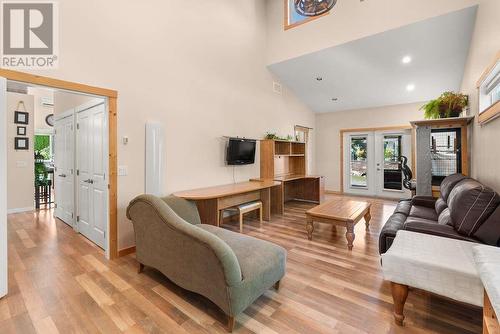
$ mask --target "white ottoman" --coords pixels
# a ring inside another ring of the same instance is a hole
[[[483,303],[483,286],[475,265],[473,255],[473,248],[475,243],[401,230],[397,234],[392,246],[382,257],[382,267],[385,280],[391,281],[391,286],[395,309],[394,314],[397,325],[402,325],[404,320],[403,309],[408,293],[408,286],[424,290],[462,302],[482,307]]]

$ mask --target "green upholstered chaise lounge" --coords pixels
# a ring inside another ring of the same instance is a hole
[[[130,202],[127,211],[127,216],[133,223],[136,241],[136,257],[140,264],[140,273],[145,266],[152,267],[160,271],[176,284],[185,289],[201,294],[219,306],[228,317],[228,331],[232,331],[234,324],[234,317],[243,311],[267,290],[273,286],[279,289],[279,282],[285,274],[286,250],[272,243],[213,226],[201,224],[196,204],[173,196],[161,198],[150,195],[141,195]]]

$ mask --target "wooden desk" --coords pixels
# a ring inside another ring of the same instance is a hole
[[[280,182],[271,180],[265,180],[261,181],[251,181],[233,184],[183,191],[174,193],[175,196],[196,202],[202,223],[219,226],[219,214],[221,210],[245,203],[258,200],[262,201],[263,209],[263,219],[269,222],[272,210],[271,205],[273,201],[281,202],[282,198],[274,198],[271,201],[271,189],[281,186]]]
[[[273,212],[279,212],[284,215],[284,203],[291,200],[299,200],[311,202],[319,204],[324,201],[324,179],[322,176],[298,174],[288,174],[290,175],[277,176],[272,180],[279,182],[282,186],[278,188],[273,188],[271,191],[271,195],[273,199]],[[281,203],[278,203],[278,198],[282,198]],[[253,179],[259,181],[266,180],[264,179]]]

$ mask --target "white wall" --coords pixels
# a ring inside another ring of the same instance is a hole
[[[477,15],[477,19],[463,81],[462,86],[462,90],[470,96],[471,115],[478,116],[478,93],[476,87],[476,83],[484,71],[492,62],[495,58],[496,54],[500,51],[500,21],[499,17],[500,9],[500,0],[482,0],[480,4]],[[471,157],[472,176],[489,186],[500,192],[500,173],[498,172],[500,164],[500,158],[498,144],[500,136],[500,118],[488,123],[481,128],[475,120],[473,127]]]
[[[358,0],[343,0],[338,2],[330,14],[318,19],[292,29],[285,31],[283,27],[284,13],[284,0],[267,0],[268,39],[267,62],[271,64],[344,43],[371,35],[444,14],[477,4],[479,0],[383,0],[370,0],[362,2]]]
[[[232,182],[232,168],[224,166],[224,145],[220,136],[227,135],[261,138],[267,130],[291,135],[295,124],[314,127],[314,115],[287,90],[281,96],[272,92],[272,75],[266,70],[266,5],[264,0],[239,0],[183,1],[181,6],[173,0],[128,1],[110,0],[67,0],[59,2],[60,24],[60,61],[58,70],[35,72],[44,75],[118,90],[118,137],[128,136],[130,140],[128,146],[119,145],[118,152],[119,164],[128,166],[128,176],[120,177],[118,186],[119,224],[119,248],[124,248],[134,244],[132,225],[126,219],[125,210],[130,200],[144,191],[145,122],[149,120],[165,123],[167,164],[165,188],[167,192]],[[259,159],[255,165],[236,168],[236,176],[239,181],[259,176]]]
[[[89,102],[96,98],[93,96],[91,96],[63,91],[54,91],[54,114],[56,115],[82,105]]]
[[[8,282],[7,248],[7,187],[2,186],[0,189],[0,298],[7,294]],[[7,131],[7,112],[6,81],[4,78],[0,78],[0,134],[8,132]],[[5,185],[7,181],[7,145],[6,136],[0,135],[0,184]]]
[[[53,131],[53,127],[50,127],[46,122],[46,117],[49,115],[54,113],[54,108],[52,107],[42,105],[42,99],[45,98],[52,99],[53,101],[54,94],[53,90],[36,87],[28,87],[28,94],[33,96],[34,100],[34,125],[35,133],[49,133]]]
[[[7,177],[8,175],[7,188],[8,194],[7,201],[8,208],[9,212],[34,210],[34,125],[35,121],[34,112],[34,97],[30,95],[7,92],[7,137],[8,135],[7,150],[8,154],[7,161]],[[29,150],[15,150],[14,145],[17,134],[17,126],[23,126],[27,128],[26,136],[19,137],[27,137],[29,141]],[[18,105],[19,101],[23,101],[29,116],[29,125],[17,124],[14,123],[14,115]]]
[[[316,163],[316,172],[321,175],[325,176],[325,188],[330,191],[340,191],[341,182],[340,175],[340,129],[367,128],[405,125],[410,126],[409,121],[414,120],[423,119],[423,112],[418,109],[425,103],[396,105],[392,106],[336,112],[317,114],[316,121],[316,156],[318,157]]]

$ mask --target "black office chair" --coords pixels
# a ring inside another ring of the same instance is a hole
[[[413,179],[413,175],[411,170],[408,166],[408,158],[404,156],[400,157],[401,168],[404,176],[403,185],[404,187],[412,192],[412,195],[414,195],[416,191],[416,181],[417,180]]]

